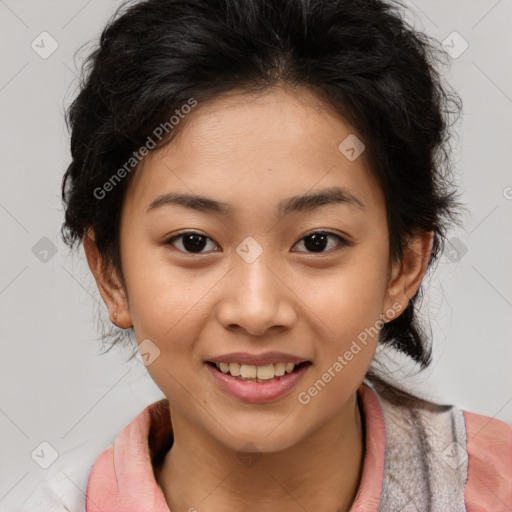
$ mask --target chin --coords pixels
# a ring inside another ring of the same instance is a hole
[[[243,428],[243,425],[237,425],[236,430],[230,429],[229,434],[221,428],[221,437],[217,439],[226,447],[236,452],[245,453],[273,453],[282,451],[290,448],[301,442],[304,436],[295,429],[293,422],[288,423],[289,417],[283,421],[283,416],[277,422],[265,422],[264,425],[257,428],[253,425],[247,425],[247,428]]]

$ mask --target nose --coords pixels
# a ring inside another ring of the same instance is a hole
[[[265,335],[271,330],[292,328],[297,318],[293,299],[294,295],[281,272],[278,265],[272,265],[264,251],[255,261],[249,262],[238,256],[234,257],[234,266],[224,279],[221,301],[217,311],[218,321],[228,330],[243,330],[252,335],[257,336]]]

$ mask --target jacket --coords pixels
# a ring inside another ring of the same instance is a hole
[[[358,390],[358,399],[362,410],[365,429],[365,453],[360,487],[350,512],[512,512],[512,427],[501,420],[465,411],[451,405],[441,405],[421,400],[412,400],[397,395],[381,385],[365,380]],[[70,480],[68,471],[65,478],[58,473],[51,482],[44,482],[20,512],[53,511],[90,512],[170,512],[161,489],[156,482],[154,471],[172,445],[172,426],[168,399],[162,399],[148,406],[124,428],[113,442],[93,462],[75,474],[74,482]]]

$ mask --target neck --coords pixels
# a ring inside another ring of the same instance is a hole
[[[193,432],[178,414],[172,412],[174,435],[174,442],[156,476],[170,509],[203,512],[245,510],[249,512],[264,510],[270,512],[317,510],[328,512],[349,512],[359,487],[364,459],[364,433],[356,393],[340,413],[300,443],[279,452],[258,454],[252,459],[245,457],[214,440],[205,433]]]

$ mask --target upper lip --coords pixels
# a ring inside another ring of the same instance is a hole
[[[254,365],[258,366],[263,365],[267,365],[279,363],[290,363],[299,364],[309,360],[298,356],[275,351],[270,352],[266,352],[259,354],[253,354],[246,352],[233,352],[213,357],[208,359],[207,362],[220,363],[220,362],[231,363],[236,363],[248,365]]]

